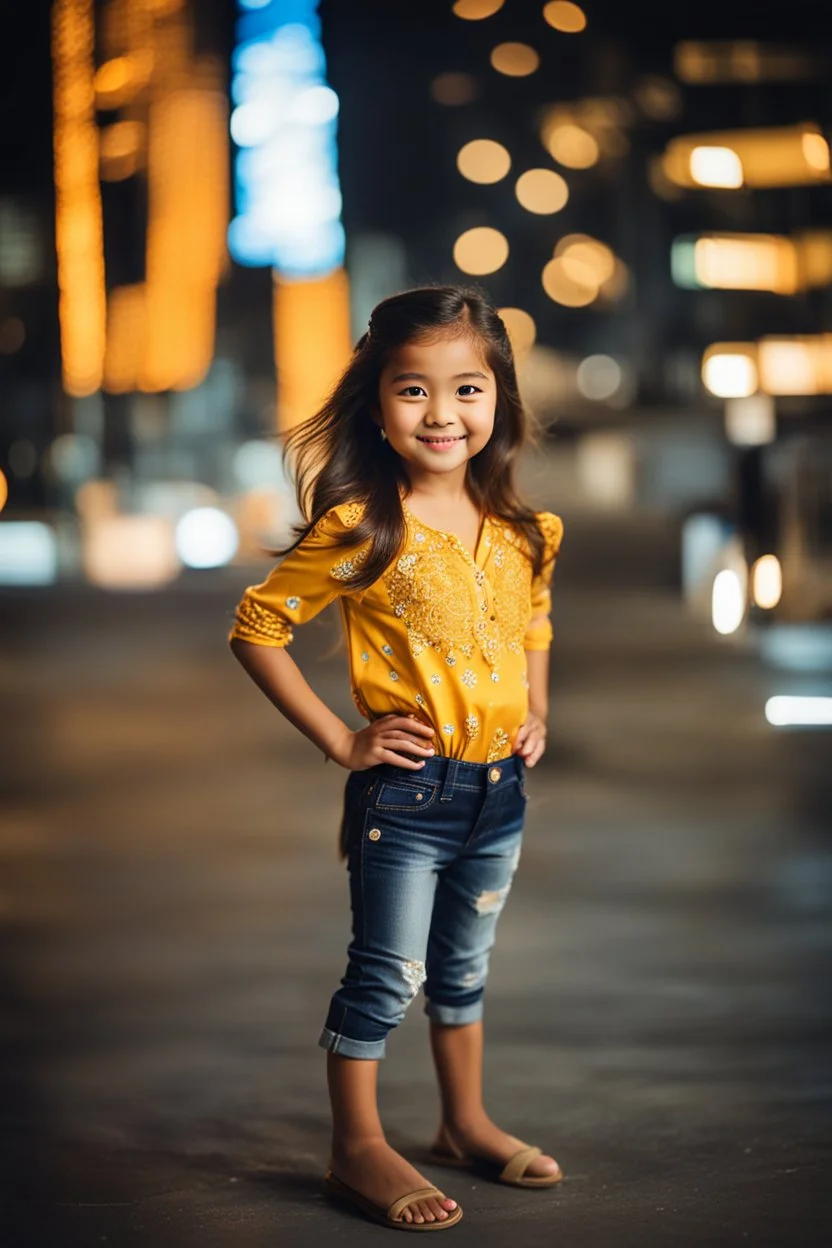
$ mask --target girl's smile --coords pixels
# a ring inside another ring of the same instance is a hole
[[[384,430],[391,447],[406,461],[412,486],[423,484],[421,479],[437,474],[450,475],[446,486],[451,490],[457,487],[456,475],[466,472],[467,461],[484,448],[493,433],[497,396],[496,381],[493,371],[485,362],[477,343],[469,335],[458,334],[412,340],[391,353],[380,377],[377,419]]]
[[[466,441],[466,435],[451,436],[417,435],[417,440],[429,448],[434,451],[446,451],[458,443]]]

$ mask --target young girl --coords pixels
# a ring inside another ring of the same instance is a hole
[[[325,1189],[387,1226],[413,1230],[449,1229],[463,1213],[386,1142],[377,1107],[377,1076],[387,1037],[423,985],[442,1108],[441,1124],[429,1156],[436,1163],[466,1166],[518,1187],[551,1186],[563,1177],[555,1160],[500,1129],[488,1116],[482,1101],[483,994],[497,922],[519,860],[525,807],[524,768],[536,765],[546,746],[550,584],[563,526],[556,515],[531,511],[517,495],[512,476],[517,453],[529,438],[507,332],[494,307],[475,289],[440,287],[409,290],[378,304],[344,374],[320,411],[286,436],[287,449],[295,454],[298,503],[310,522],[265,582],[244,591],[230,639],[234,653],[268,699],[327,756],[348,770],[340,846],[348,865],[353,922],[346,972],[331,1001],[319,1043],[326,1050],[334,1132]],[[337,598],[346,637],[353,698],[368,726],[351,730],[315,695],[286,651],[295,629]]]

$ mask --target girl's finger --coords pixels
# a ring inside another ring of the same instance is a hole
[[[384,717],[386,731],[395,728],[409,732],[415,732],[421,735],[431,736],[434,735],[434,728],[415,717],[396,715]]]
[[[423,762],[411,760],[401,755],[396,754],[395,751],[383,747],[381,751],[382,757],[382,761],[396,764],[406,769],[419,770],[424,766]]]
[[[433,736],[433,730],[429,724],[425,724],[423,720],[417,719],[416,715],[398,715],[394,717],[403,723],[397,724],[397,728],[403,728],[410,733],[422,733],[428,736]],[[388,728],[393,728],[391,723]]]
[[[385,736],[379,739],[384,748],[392,749],[394,748],[406,750],[409,752],[419,753],[427,757],[435,755],[435,749],[423,741],[410,741],[406,739],[398,738],[390,738]]]

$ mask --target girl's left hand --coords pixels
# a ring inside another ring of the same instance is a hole
[[[540,758],[545,750],[547,729],[545,721],[535,714],[530,712],[525,722],[519,729],[515,740],[514,751],[522,757],[527,766],[533,767]]]

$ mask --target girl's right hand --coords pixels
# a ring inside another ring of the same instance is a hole
[[[349,733],[342,747],[332,757],[342,766],[350,770],[363,770],[382,763],[391,763],[406,769],[419,770],[424,763],[407,756],[416,755],[423,759],[431,757],[436,753],[429,740],[435,735],[432,728],[415,717],[391,713],[380,718],[359,731]]]

